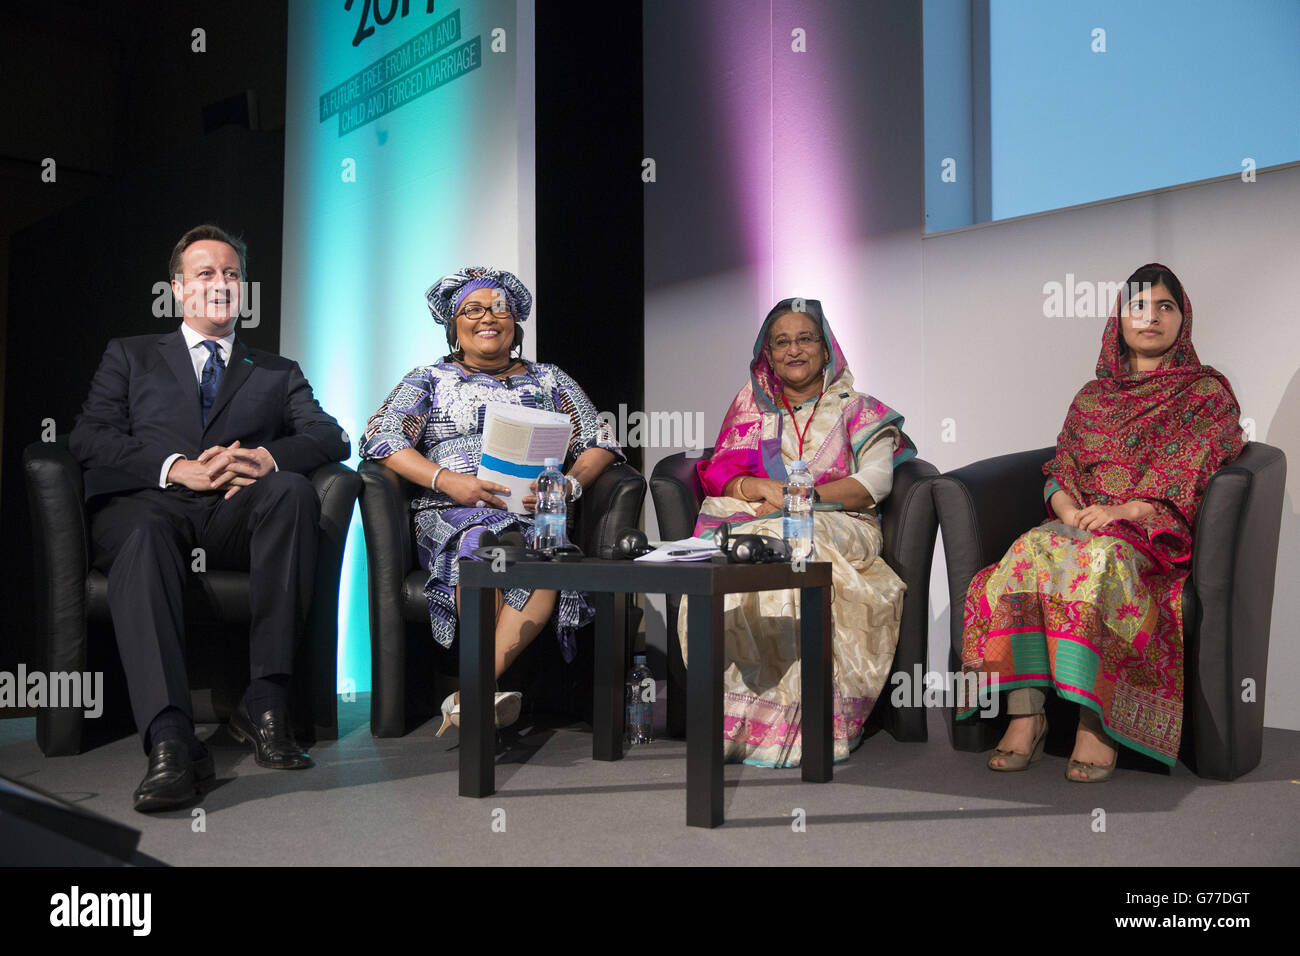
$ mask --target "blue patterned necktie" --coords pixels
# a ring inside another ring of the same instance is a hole
[[[217,396],[226,367],[221,357],[218,342],[205,340],[201,344],[208,349],[210,354],[202,369],[202,375],[199,387],[203,422],[204,426],[208,424],[209,412]]]

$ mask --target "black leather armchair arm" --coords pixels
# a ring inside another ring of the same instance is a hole
[[[86,577],[89,566],[88,534],[80,466],[68,449],[65,437],[56,442],[38,442],[27,445],[23,457],[33,534],[37,619],[44,656],[38,665],[46,671],[80,672],[86,670]],[[43,711],[37,721],[37,742],[44,754],[63,755],[80,752],[82,711],[70,709],[56,712]]]
[[[589,557],[612,557],[612,550],[621,529],[638,526],[646,489],[646,482],[643,476],[627,462],[615,461],[586,489],[578,503],[575,517],[574,542]]]
[[[1261,757],[1267,663],[1282,504],[1286,477],[1286,459],[1283,451],[1262,443],[1249,443],[1238,459],[1217,472],[1207,485],[1195,528],[1191,575],[1184,592],[1185,618],[1193,614],[1198,626],[1184,628],[1185,682],[1186,692],[1183,757],[1199,776],[1230,781],[1256,767]],[[1246,680],[1254,681],[1253,699],[1243,700]]]
[[[706,496],[696,470],[697,462],[711,457],[714,448],[706,448],[701,456],[689,457],[679,454],[661,460],[654,469],[650,483],[651,495],[655,505],[661,540],[677,540],[691,536],[701,507]]]
[[[981,568],[1001,558],[1016,537],[1043,521],[1047,516],[1043,501],[1044,476],[1041,468],[1055,453],[1054,446],[979,461],[936,478],[933,492],[941,527],[954,529],[953,542],[945,534],[945,555],[950,574],[950,587],[955,597],[959,592],[963,600],[970,578]],[[953,570],[967,573],[963,580],[953,580]]]
[[[980,569],[999,560],[1019,535],[1041,523],[1047,517],[1043,502],[1044,477],[1041,466],[1055,455],[1055,446],[982,460],[935,478],[932,492],[943,540],[950,598],[950,670],[960,673],[965,599],[971,580]],[[953,722],[953,745],[956,749],[976,752],[989,748],[998,729],[992,721]]]
[[[929,482],[938,476],[938,470],[931,463],[918,459],[913,459],[895,468],[891,493],[879,507],[884,541],[882,555],[888,565],[907,580],[920,582],[919,576],[923,574],[927,592],[937,519],[935,515]]]
[[[1040,468],[1056,453],[1054,446],[979,461],[936,478],[933,487],[934,501],[943,538],[952,612],[951,619],[952,645],[959,666],[963,622],[961,613],[970,581],[980,569],[1000,559],[1019,535],[1041,523],[1047,517],[1042,495],[1045,478]]]
[[[577,505],[572,539],[588,557],[614,558],[617,539],[622,529],[639,527],[647,486],[646,479],[626,461],[614,461],[584,492]],[[625,640],[631,647],[644,614],[634,595],[628,595]]]
[[[341,463],[328,463],[317,468],[309,476],[319,500],[321,509],[317,548],[317,559],[312,602],[305,628],[303,641],[295,660],[295,687],[299,690],[293,708],[300,725],[310,721],[315,739],[336,739],[338,735],[337,707],[338,677],[337,673],[339,585],[346,541],[362,482],[356,471]]]
[[[359,471],[363,484],[361,507],[368,565],[370,640],[372,661],[371,730],[374,736],[400,736],[405,733],[405,709],[406,634],[402,595],[403,583],[407,573],[417,562],[412,540],[409,501],[415,490],[411,484],[377,461],[367,460],[361,463]]]
[[[696,470],[697,462],[711,457],[714,449],[710,446],[699,456],[690,457],[680,453],[660,460],[654,467],[650,481],[650,493],[655,506],[660,540],[681,540],[692,535],[698,514],[706,496]],[[686,712],[685,693],[687,677],[677,630],[678,613],[681,599],[680,595],[668,594],[665,598],[667,645],[666,651],[668,675],[667,731],[670,736],[680,737],[685,735]]]
[[[915,458],[895,468],[891,492],[879,506],[883,542],[882,557],[908,587],[900,620],[899,639],[891,672],[910,673],[918,662],[924,671],[927,658],[929,622],[929,592],[937,525],[931,486],[939,472],[928,462]],[[894,706],[890,696],[893,685],[888,679],[871,717],[898,740],[919,742],[929,739],[924,708]]]

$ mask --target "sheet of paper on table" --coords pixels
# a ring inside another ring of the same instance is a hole
[[[695,561],[708,559],[711,555],[720,553],[711,537],[693,537],[675,541],[662,543],[653,551],[634,560],[659,563],[665,562]]]
[[[529,486],[542,471],[546,457],[559,458],[562,467],[566,457],[573,424],[568,415],[517,405],[492,402],[485,405],[484,436],[480,463],[477,473],[479,479],[506,485],[510,490],[508,494],[499,494],[512,514],[526,514],[521,499],[532,493]]]

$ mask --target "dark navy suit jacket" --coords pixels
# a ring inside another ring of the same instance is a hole
[[[69,448],[84,468],[85,498],[159,487],[162,464],[176,452],[194,460],[208,447],[240,441],[241,447],[266,447],[280,470],[306,474],[326,463],[348,458],[351,444],[336,420],[320,407],[297,363],[277,355],[244,346],[236,336],[223,380],[205,427],[202,421],[198,384],[184,338],[179,329],[170,333],[111,339],[70,436]]]

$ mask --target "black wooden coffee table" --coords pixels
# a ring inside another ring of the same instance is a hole
[[[687,674],[687,825],[713,828],[723,823],[723,729],[724,599],[726,594],[797,588],[801,591],[801,653],[802,780],[830,782],[833,773],[830,563],[813,561],[797,569],[788,564],[740,565],[714,560],[670,564],[590,559],[571,562],[520,561],[495,572],[491,561],[460,561],[460,723],[459,794],[468,797],[484,797],[495,793],[494,665],[495,651],[495,589],[514,587],[585,591],[596,609],[593,740],[593,760],[621,759],[624,698],[627,665],[624,639],[628,593],[690,595],[687,632],[690,663]]]

